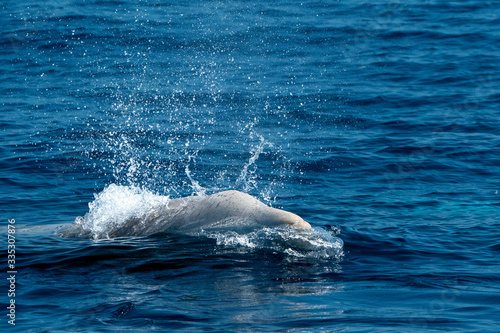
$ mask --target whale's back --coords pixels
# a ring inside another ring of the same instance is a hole
[[[310,225],[295,214],[270,207],[248,194],[233,190],[220,192],[209,196],[192,196],[164,202],[160,201],[141,215],[131,215],[122,221],[118,221],[108,228],[106,234],[96,238],[110,238],[128,236],[142,236],[161,232],[174,233],[195,233],[203,230],[210,231],[230,230],[237,232],[247,232],[264,227],[289,226],[304,229],[310,228]],[[92,217],[88,214],[67,230],[62,233],[62,237],[75,237],[92,238],[92,230],[88,229],[89,221],[84,220]]]

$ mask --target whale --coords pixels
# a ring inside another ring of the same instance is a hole
[[[68,238],[111,238],[133,236],[145,236],[160,233],[188,234],[203,231],[232,231],[244,233],[264,228],[284,227],[300,230],[311,229],[311,225],[299,216],[288,211],[270,207],[249,194],[234,190],[229,190],[210,195],[192,196],[169,200],[165,203],[161,203],[140,216],[133,216],[107,230],[106,234],[97,236],[90,230],[77,221],[59,235]]]

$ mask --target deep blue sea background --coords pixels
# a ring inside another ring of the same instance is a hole
[[[0,158],[2,249],[6,260],[8,219],[16,220],[16,327],[7,324],[7,267],[3,276],[1,330],[36,332],[204,331],[223,332],[500,331],[500,29],[500,2],[472,0],[456,1],[158,1],[104,0],[6,1],[0,4],[1,141]],[[132,189],[138,195],[167,195],[172,198],[231,189],[247,192],[268,204],[297,213],[316,228],[344,240],[344,248],[332,254],[313,249],[305,255],[289,251],[288,240],[269,245],[272,239],[169,235],[101,240],[65,239],[29,226],[69,224],[89,211],[89,204],[110,187],[117,190],[106,211],[113,216],[123,214],[119,204]]]

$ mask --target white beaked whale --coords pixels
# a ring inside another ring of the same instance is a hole
[[[224,231],[247,232],[266,227],[288,227],[301,230],[311,229],[311,225],[299,216],[287,211],[270,207],[248,194],[234,190],[229,190],[206,196],[190,196],[157,203],[141,214],[128,216],[123,220],[106,227],[104,232],[95,232],[86,220],[90,212],[82,218],[76,220],[68,229],[61,233],[61,237],[98,238],[110,238],[132,236],[144,236],[162,232],[187,234],[202,231]]]

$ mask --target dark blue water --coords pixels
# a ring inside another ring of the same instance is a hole
[[[499,331],[500,277],[500,17],[498,1],[228,1],[27,1],[4,1],[0,6],[1,139],[0,158],[2,249],[7,263],[7,220],[16,220],[16,296],[8,298],[7,267],[2,282],[2,330],[34,332],[197,331],[229,332],[432,331]],[[268,230],[246,235],[158,235],[97,240],[62,239],[38,226],[68,224],[92,210],[101,224],[146,208],[147,198],[168,195],[171,199],[196,193],[209,194],[228,189],[244,191],[266,203],[299,214],[330,242],[313,245],[306,251],[294,251],[290,237]],[[9,325],[6,306],[14,298],[16,303],[15,326]]]

